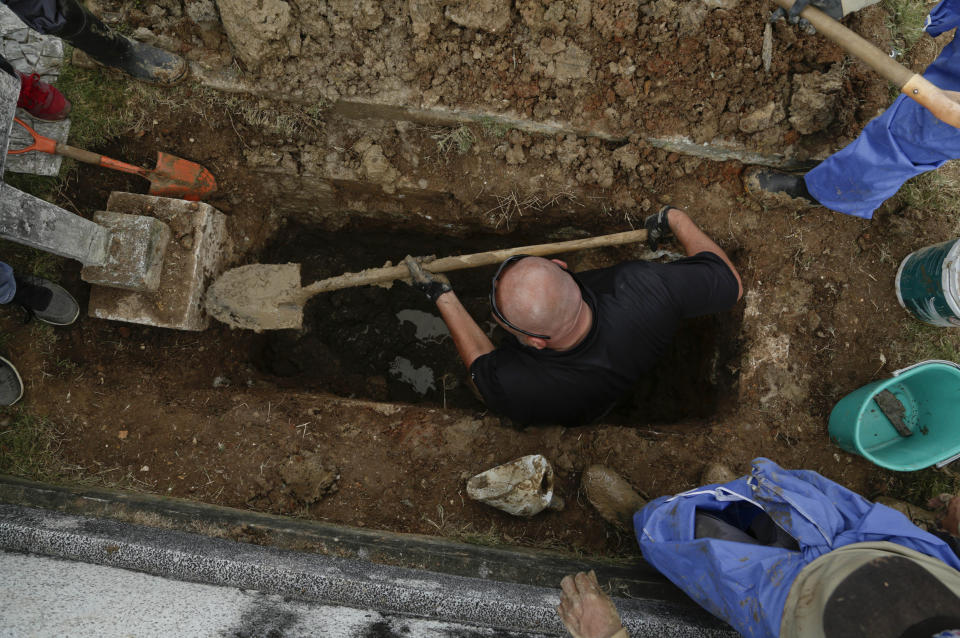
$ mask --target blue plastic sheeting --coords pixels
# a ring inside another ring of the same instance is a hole
[[[869,122],[857,139],[810,171],[805,179],[808,190],[824,206],[834,211],[869,219],[880,205],[897,192],[904,182],[917,175],[937,168],[949,160],[960,158],[960,130],[938,120],[927,109],[902,94],[883,114]],[[960,42],[955,38],[922,75],[940,88],[946,90],[960,90]],[[942,0],[930,13],[925,30],[934,37],[960,24],[960,0]]]
[[[751,475],[730,482],[695,489],[675,496],[658,498],[636,513],[633,521],[643,557],[699,604],[749,638],[779,637],[783,610],[792,583],[806,565],[834,549],[857,542],[890,541],[942,560],[960,570],[960,561],[945,542],[913,525],[904,515],[885,506],[875,504],[812,471],[786,471],[767,458],[754,459]],[[742,529],[762,510],[797,541],[801,551],[709,538],[694,538],[696,510],[713,513]]]
[[[14,279],[13,270],[8,264],[0,261],[0,304],[4,304],[10,302],[15,294],[16,290],[16,284]]]

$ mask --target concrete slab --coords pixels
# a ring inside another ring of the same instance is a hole
[[[182,330],[197,331],[206,329],[210,323],[202,305],[203,294],[213,278],[220,274],[231,250],[226,229],[226,216],[208,204],[129,193],[113,192],[107,203],[107,211],[153,217],[167,224],[173,234],[165,255],[159,286],[154,293],[135,292],[97,286],[92,286],[89,305],[89,316],[97,318]]]
[[[5,5],[0,4],[0,52],[16,70],[27,74],[36,73],[46,82],[55,84],[63,62],[64,49],[62,40],[54,36],[42,35],[30,29]],[[7,158],[7,169],[13,172],[52,176],[58,174],[62,161],[62,156],[31,152],[26,154]],[[40,134],[62,142],[67,142],[70,128],[70,119],[59,122],[44,122],[34,119],[21,109],[17,115]],[[30,137],[24,130],[15,130],[12,148],[21,148],[30,144]]]
[[[0,182],[0,237],[64,257],[74,259],[86,265],[100,265],[106,262],[111,234],[106,229],[91,221],[71,213],[46,201],[25,193],[6,184]]]
[[[157,218],[104,211],[94,213],[94,222],[107,229],[112,234],[108,257],[104,265],[88,265],[81,270],[81,278],[90,284],[139,292],[150,293],[156,292],[160,284],[164,259],[171,235],[169,226]]]

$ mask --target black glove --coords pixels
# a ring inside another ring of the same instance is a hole
[[[672,235],[672,231],[669,225],[667,212],[675,206],[667,205],[660,209],[657,213],[650,215],[644,220],[644,227],[648,232],[647,242],[651,251],[656,251],[660,241]]]
[[[432,273],[423,269],[420,263],[410,255],[404,259],[404,263],[410,271],[413,286],[424,292],[429,299],[434,303],[444,293],[452,291],[449,281],[444,275]]]
[[[799,24],[806,29],[815,31],[808,21],[799,17],[801,12],[811,4],[836,20],[840,20],[844,15],[844,11],[841,0],[796,0],[794,4],[788,12],[782,8],[778,8],[771,14],[770,21],[772,23],[785,16],[790,24]]]

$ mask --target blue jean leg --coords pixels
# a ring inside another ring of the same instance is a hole
[[[13,269],[6,263],[0,261],[0,304],[4,304],[10,302],[15,294],[16,290],[16,283],[14,279]]]

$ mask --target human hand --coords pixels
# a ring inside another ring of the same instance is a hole
[[[581,572],[573,576],[565,576],[561,582],[562,595],[557,611],[566,628],[574,638],[610,638],[622,629],[619,615],[611,599],[600,588],[594,570],[588,573]]]
[[[928,508],[945,514],[940,523],[941,527],[953,536],[960,536],[960,496],[956,496],[949,494],[941,494],[933,498],[928,503]]]
[[[651,251],[656,251],[660,241],[672,235],[672,231],[669,224],[669,220],[668,211],[674,207],[667,205],[660,209],[657,213],[650,215],[644,219],[644,228],[648,231],[647,242]]]
[[[448,279],[444,275],[430,272],[423,269],[422,265],[415,259],[409,255],[404,259],[404,263],[410,272],[412,280],[412,285],[422,291],[431,301],[436,302],[441,295],[452,290]]]

